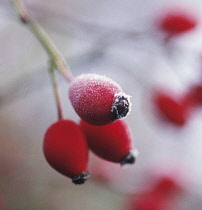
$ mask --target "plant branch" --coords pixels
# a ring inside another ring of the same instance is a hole
[[[69,82],[71,82],[73,78],[73,76],[70,69],[61,53],[59,52],[54,44],[45,31],[40,25],[37,21],[32,18],[31,18],[26,9],[24,4],[23,4],[21,0],[10,0],[17,12],[22,22],[28,25],[32,31],[33,33],[40,42],[46,51],[52,64]]]
[[[57,81],[55,76],[54,67],[54,66],[51,60],[50,59],[49,66],[49,71],[50,73],[53,86],[54,92],[55,97],[57,106],[58,116],[58,120],[59,120],[63,119],[62,108],[60,97],[58,86]]]

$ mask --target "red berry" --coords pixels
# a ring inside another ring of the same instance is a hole
[[[43,151],[46,159],[49,164],[56,170],[62,174],[73,179],[71,180],[76,184],[81,184],[85,182],[88,177],[88,172],[86,171],[88,159],[88,149],[86,141],[84,136],[80,128],[77,124],[70,120],[60,120],[50,126],[46,132],[44,139],[43,147]]]
[[[175,193],[178,192],[180,192],[182,189],[181,185],[178,181],[178,180],[171,176],[163,176],[159,178],[156,183],[154,187],[154,191],[161,194],[165,196],[170,196]]]
[[[131,164],[135,162],[135,155],[133,150],[132,141],[131,135],[128,127],[125,121],[123,120],[118,120],[113,123],[109,125],[101,126],[96,126],[89,124],[82,120],[81,119],[80,126],[84,133],[90,149],[96,154],[102,158],[113,162],[121,163],[122,165],[127,164]]]
[[[84,74],[77,77],[70,85],[69,92],[69,96],[72,104],[75,110],[80,117],[87,122],[94,125],[104,125],[112,123],[114,120],[122,118],[126,116],[130,110],[130,97],[124,94],[120,86],[112,80],[106,77],[95,74]]]
[[[190,107],[188,101],[179,99],[178,101],[169,94],[161,92],[157,92],[154,98],[154,102],[156,107],[160,113],[164,118],[165,119],[175,124],[180,126],[184,125],[187,121],[189,116]]]
[[[135,195],[133,199],[131,199],[130,206],[130,210],[166,210],[168,206],[167,199],[164,199],[164,197],[152,192],[152,193],[148,191],[149,192],[145,192],[138,196],[138,197],[136,196]]]
[[[197,23],[197,21],[195,17],[185,11],[174,10],[166,13],[162,18],[160,24],[161,29],[170,34],[170,35],[174,35],[183,33],[187,31],[191,30],[196,27]]]
[[[194,105],[202,105],[202,85],[195,85],[192,87],[191,88],[188,94],[189,98],[192,100]]]

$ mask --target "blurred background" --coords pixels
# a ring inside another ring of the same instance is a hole
[[[89,168],[92,177],[82,186],[75,186],[69,178],[63,176],[51,168],[47,163],[42,152],[43,137],[46,130],[50,125],[57,120],[57,112],[50,78],[47,67],[47,55],[30,30],[18,20],[16,14],[9,1],[0,0],[0,150],[0,210],[94,210],[162,210],[166,209],[179,210],[202,210],[202,128],[202,106],[193,99],[193,92],[195,85],[202,85],[202,0],[149,0],[102,1],[94,0],[55,0],[25,0],[29,12],[46,30],[58,48],[65,56],[75,76],[84,73],[92,73],[103,74],[117,81],[126,93],[132,96],[132,111],[126,119],[131,130],[135,147],[140,151],[135,165],[122,168],[117,164],[111,163],[100,159],[93,154],[90,155]],[[195,21],[195,26],[180,34],[169,32],[169,27],[161,28],[160,23],[168,9],[188,13]],[[78,117],[70,104],[67,94],[69,85],[61,75],[57,73],[65,117],[78,122]],[[161,96],[169,95],[169,99]],[[171,105],[167,108],[164,103]],[[195,95],[200,96],[200,91]]]

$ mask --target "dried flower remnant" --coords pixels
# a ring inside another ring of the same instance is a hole
[[[120,119],[124,118],[128,114],[130,110],[130,106],[131,102],[130,101],[130,97],[127,95],[123,93],[117,93],[116,95],[115,93],[114,101],[112,106],[112,110],[110,111],[112,111],[114,115],[114,119]]]

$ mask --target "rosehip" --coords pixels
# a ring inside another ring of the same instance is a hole
[[[160,194],[164,194],[164,196],[168,196],[168,197],[177,192],[181,192],[183,190],[181,184],[177,179],[174,178],[176,177],[167,176],[163,176],[158,179],[154,187],[154,191],[160,193]]]
[[[87,141],[90,149],[96,154],[102,158],[113,162],[121,163],[121,165],[128,164],[133,164],[135,161],[136,157],[135,150],[133,150],[132,141],[131,135],[128,127],[125,121],[121,120],[116,121],[111,124],[103,126],[96,126],[89,124],[82,120],[80,122],[80,126],[83,131]]]
[[[70,100],[75,110],[80,117],[87,122],[94,125],[104,125],[112,123],[115,119],[120,119],[126,116],[130,110],[130,97],[124,94],[120,86],[115,82],[107,77],[95,74],[84,74],[79,76],[70,84],[69,93]]]
[[[180,11],[174,10],[176,11],[171,11],[166,13],[162,18],[160,24],[160,28],[166,32],[171,35],[175,35],[183,33],[192,29],[196,27],[197,23],[197,19],[190,14],[189,14],[185,11]]]
[[[187,121],[189,116],[190,107],[188,101],[184,100],[178,100],[178,101],[170,95],[162,92],[158,92],[154,97],[154,102],[156,107],[162,116],[167,120],[175,124],[180,126],[184,125]]]
[[[192,99],[193,105],[202,105],[202,85],[193,85],[195,86],[191,87],[190,92],[189,90],[188,95],[190,99],[191,101]]]
[[[81,184],[85,182],[89,175],[90,174],[86,171],[88,159],[88,149],[86,141],[84,136],[80,128],[77,124],[70,120],[60,120],[53,124],[49,127],[45,134],[43,145],[43,150],[45,157],[47,161],[55,170],[68,177],[72,178],[72,181],[76,184]]]
[[[139,196],[134,196],[134,197],[130,202],[130,210],[164,210],[168,209],[168,203],[167,199],[166,199],[158,194],[151,192],[144,192]]]

